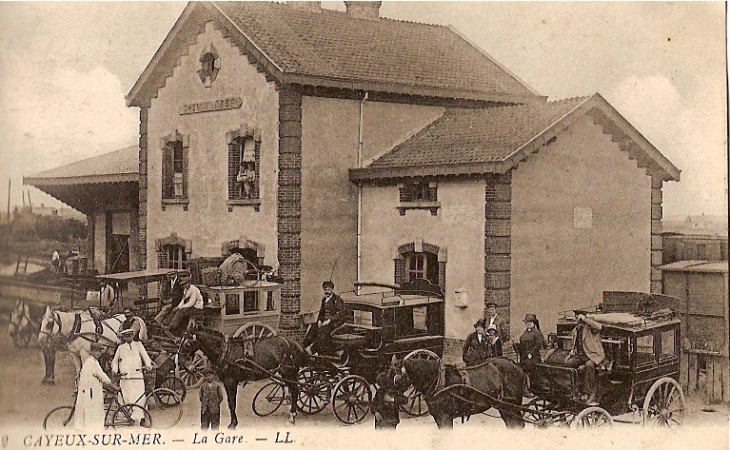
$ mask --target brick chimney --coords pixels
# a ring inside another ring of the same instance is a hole
[[[319,12],[322,10],[321,1],[287,1],[287,4],[296,9],[306,11],[315,12]]]
[[[382,1],[345,1],[346,12],[354,17],[375,19],[379,18],[379,10],[382,4]]]

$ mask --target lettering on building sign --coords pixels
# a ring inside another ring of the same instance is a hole
[[[189,104],[180,105],[178,111],[180,115],[190,114],[214,111],[217,111],[240,108],[242,105],[242,99],[239,97],[233,97],[219,100],[200,102]]]

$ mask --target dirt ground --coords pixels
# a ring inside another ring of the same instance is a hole
[[[556,426],[549,430],[540,430],[528,425],[525,430],[510,435],[493,409],[485,415],[478,415],[463,423],[457,420],[452,434],[439,433],[431,417],[411,418],[404,417],[395,434],[373,433],[373,416],[368,417],[360,424],[348,426],[338,422],[329,408],[315,415],[299,414],[296,425],[288,424],[285,407],[268,417],[260,418],[254,415],[251,409],[251,399],[263,382],[257,382],[239,390],[237,410],[240,424],[237,433],[245,433],[249,444],[272,442],[278,431],[280,440],[287,431],[298,442],[331,448],[360,443],[364,449],[377,442],[379,448],[422,448],[423,444],[413,447],[418,442],[431,446],[455,448],[462,438],[467,443],[476,437],[512,444],[524,442],[526,446],[532,446],[537,438],[541,448],[575,448],[568,444],[576,438],[575,431]],[[42,421],[46,413],[54,407],[73,403],[73,365],[69,353],[61,352],[57,358],[55,386],[42,386],[40,382],[44,372],[42,356],[37,346],[16,350],[7,333],[8,318],[3,314],[0,318],[0,440],[0,448],[28,448],[21,438],[42,433]],[[630,439],[628,448],[659,449],[695,447],[710,450],[728,448],[728,405],[705,405],[695,397],[689,397],[685,425],[681,431],[662,432],[655,439],[638,425],[616,423],[608,435],[591,435],[598,440],[594,448],[612,447],[625,439]],[[173,432],[165,432],[167,443],[164,448],[174,448],[170,437],[182,433],[180,448],[187,448],[201,437],[194,432],[200,428],[198,390],[189,391],[184,404],[184,416]],[[227,407],[223,406],[221,422],[223,431],[230,420]],[[527,448],[509,445],[505,448]],[[579,438],[583,443],[588,435]],[[208,448],[201,444],[194,448]],[[384,442],[382,436],[388,436]]]

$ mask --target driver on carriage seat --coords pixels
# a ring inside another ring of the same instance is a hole
[[[182,279],[181,283],[184,289],[183,293],[183,297],[179,305],[173,308],[172,311],[173,315],[169,324],[169,329],[172,331],[176,331],[183,324],[187,325],[188,320],[197,312],[202,312],[204,305],[203,297],[199,289],[195,286],[191,284],[189,279]]]
[[[572,338],[573,346],[568,356],[565,361],[565,366],[569,367],[578,368],[585,367],[584,389],[588,392],[585,400],[587,404],[592,404],[596,402],[597,389],[596,376],[596,367],[602,363],[605,359],[605,355],[600,332],[602,328],[601,324],[583,314],[577,316],[577,324],[572,332]]]
[[[344,302],[338,295],[334,293],[334,283],[331,281],[325,281],[322,285],[324,292],[324,296],[321,300],[321,305],[317,319],[316,328],[312,327],[305,339],[304,345],[305,349],[311,345],[311,352],[320,355],[335,356],[335,349],[331,340],[331,335],[332,331],[343,323]]]

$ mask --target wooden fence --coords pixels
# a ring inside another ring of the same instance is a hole
[[[680,371],[680,383],[686,395],[701,395],[707,403],[730,402],[730,358],[720,352],[697,349],[683,349],[681,358]]]

